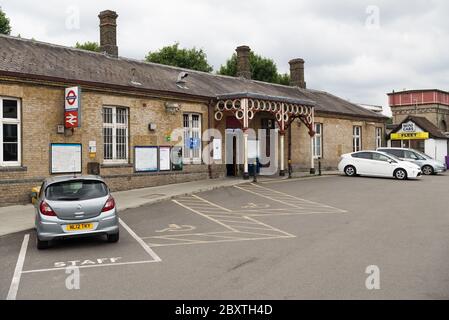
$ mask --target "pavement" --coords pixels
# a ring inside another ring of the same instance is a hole
[[[174,197],[194,193],[202,192],[224,187],[236,185],[247,182],[240,178],[222,178],[220,179],[213,179],[201,180],[190,182],[165,185],[153,187],[128,190],[112,193],[116,201],[118,209],[121,211],[170,199]],[[31,203],[27,205],[19,205],[0,207],[0,221],[3,221],[0,225],[0,236],[34,228],[34,207]],[[259,180],[264,181],[269,180],[269,181],[286,179],[289,177],[269,176],[258,176]],[[314,177],[307,172],[295,172],[292,176],[297,178]],[[325,171],[323,175],[332,174],[336,174],[339,172],[331,171]]]
[[[449,261],[447,232],[449,224],[447,188],[449,173],[414,180],[400,181],[391,179],[326,175],[310,178],[275,179],[263,178],[257,183],[247,182],[197,193],[177,196],[170,199],[121,211],[121,237],[118,243],[107,243],[104,238],[67,239],[55,242],[49,250],[36,250],[34,232],[26,231],[0,237],[0,299],[150,299],[449,299]],[[79,272],[79,287],[73,287],[73,270],[67,267],[76,267]]]

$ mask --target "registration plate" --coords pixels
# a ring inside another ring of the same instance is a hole
[[[72,224],[66,225],[66,231],[74,231],[85,230],[89,230],[93,229],[93,223],[82,223],[80,224]]]

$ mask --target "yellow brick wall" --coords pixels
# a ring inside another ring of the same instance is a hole
[[[137,145],[175,145],[174,141],[167,142],[165,138],[176,128],[183,128],[182,112],[196,112],[202,115],[202,128],[206,130],[208,125],[207,112],[207,103],[181,102],[182,110],[174,115],[168,114],[165,110],[165,102],[176,102],[171,100],[137,97],[130,95],[103,93],[82,88],[81,113],[81,127],[74,130],[74,134],[69,136],[57,133],[57,124],[63,124],[64,110],[64,88],[48,86],[25,84],[14,84],[1,81],[0,86],[0,96],[17,98],[21,99],[21,108],[22,155],[21,164],[22,168],[0,169],[0,205],[10,203],[27,201],[30,188],[35,185],[39,185],[41,180],[50,175],[49,168],[50,164],[50,143],[82,143],[82,173],[87,173],[87,162],[96,162],[103,163],[102,106],[119,106],[129,108],[129,164],[121,167],[110,167],[102,166],[100,170],[102,176],[111,181],[112,190],[121,190],[138,187],[142,187],[174,182],[207,178],[208,174],[207,165],[185,165],[183,172],[176,172],[177,177],[169,177],[174,173],[134,173],[133,161],[134,157],[133,147]],[[97,153],[94,159],[89,159],[88,146],[91,140],[96,141]],[[148,130],[149,122],[157,124],[157,129],[153,132]],[[10,192],[12,186],[17,191]]]

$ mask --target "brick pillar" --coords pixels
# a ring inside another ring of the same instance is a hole
[[[100,23],[100,51],[105,52],[111,56],[118,57],[118,49],[116,35],[116,26],[117,28],[116,20],[118,16],[116,12],[109,10],[101,11],[99,15]]]
[[[306,84],[304,74],[304,60],[300,58],[296,59],[294,59],[289,61],[290,67],[290,85],[292,86],[296,86],[302,88],[306,88]]]
[[[237,75],[238,77],[242,77],[247,79],[251,79],[250,57],[250,48],[247,46],[240,46],[236,48],[237,56]]]

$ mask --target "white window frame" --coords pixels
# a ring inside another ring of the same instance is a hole
[[[381,127],[376,127],[376,149],[382,147],[382,133],[383,131]]]
[[[117,106],[108,106],[106,105],[102,107],[102,121],[103,125],[102,128],[112,128],[112,159],[105,159],[104,140],[104,129],[102,133],[103,141],[103,164],[127,164],[129,161],[129,108],[125,107]],[[126,141],[126,145],[125,149],[126,155],[125,159],[117,159],[117,129],[125,129]],[[117,109],[122,109],[126,110],[126,116],[125,123],[117,123]],[[111,108],[112,110],[112,123],[104,123],[104,109]]]
[[[9,97],[0,97],[0,167],[21,166],[21,150],[22,146],[21,135],[21,103],[20,99]],[[3,124],[17,124],[17,141],[18,139],[17,146],[18,150],[17,151],[17,161],[3,161]],[[3,118],[3,100],[12,100],[17,102],[17,118]]]
[[[315,129],[314,127],[315,134],[313,138],[313,155],[314,159],[323,158],[323,124],[321,123],[315,123],[314,125]],[[320,147],[318,151],[316,147],[317,145],[317,141],[321,142],[320,143]],[[319,127],[320,128],[319,133],[316,132],[318,132],[317,128]]]
[[[362,127],[357,125],[354,125],[353,128],[353,152],[361,151],[362,147]]]
[[[201,164],[202,152],[202,114],[198,113],[183,113],[183,119],[182,117],[183,125],[183,162],[186,164]],[[187,138],[189,139],[195,137],[199,138],[199,142],[198,155],[194,157],[194,150],[186,147],[186,143],[185,139]],[[198,116],[198,127],[193,127],[193,116]],[[184,122],[184,118],[187,114],[188,120],[188,127],[185,126]]]

